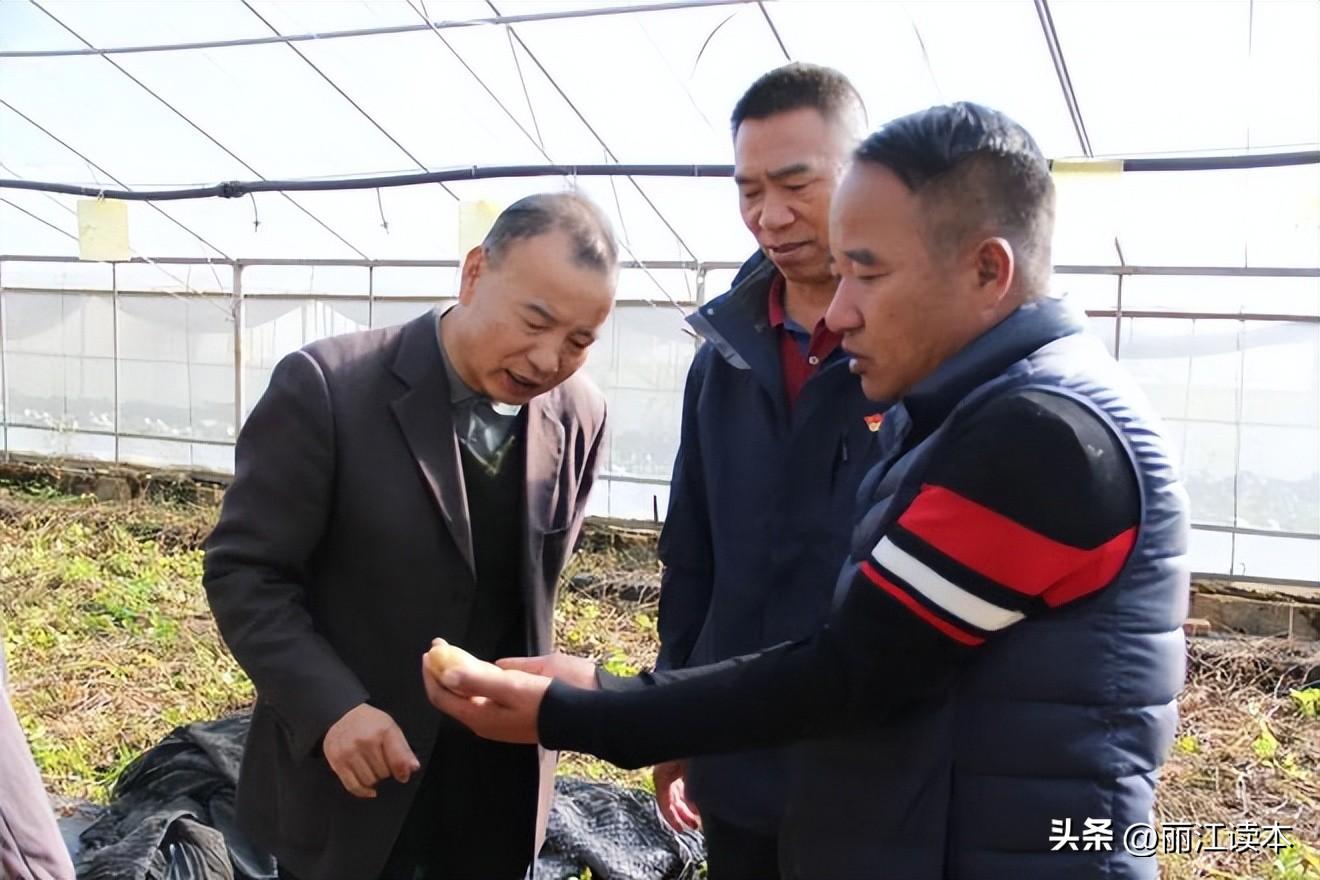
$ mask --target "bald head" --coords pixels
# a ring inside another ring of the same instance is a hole
[[[499,266],[513,242],[541,236],[554,231],[562,232],[568,241],[574,265],[612,275],[618,266],[618,253],[610,223],[602,210],[586,197],[572,192],[534,194],[520,199],[500,214],[483,241],[486,260],[493,268]]]

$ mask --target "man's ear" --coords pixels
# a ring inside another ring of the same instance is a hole
[[[476,245],[466,254],[462,266],[460,278],[459,302],[464,305],[470,304],[471,299],[474,294],[476,282],[484,271],[486,271],[488,263],[488,256],[483,245]]]
[[[977,247],[974,256],[974,266],[976,274],[976,285],[985,304],[989,306],[995,305],[1007,295],[1012,287],[1015,274],[1015,257],[1011,243],[1000,237],[984,239]]]

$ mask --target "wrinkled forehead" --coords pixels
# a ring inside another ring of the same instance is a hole
[[[618,272],[617,267],[595,265],[580,256],[578,244],[562,230],[552,230],[543,234],[513,241],[499,260],[490,266],[492,279],[521,307],[534,302],[556,312],[582,309],[583,303],[612,301]]]

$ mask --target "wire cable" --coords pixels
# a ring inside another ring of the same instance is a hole
[[[238,198],[250,193],[353,190],[398,187],[452,181],[549,176],[580,177],[616,176],[637,177],[732,178],[733,166],[720,164],[609,164],[568,164],[472,166],[434,171],[340,178],[264,179],[253,181],[230,181],[212,185],[177,189],[135,190],[102,188],[56,182],[0,179],[0,188],[39,190],[72,195],[97,196],[127,200],[162,201],[207,198]],[[1230,155],[1137,158],[1121,159],[1123,172],[1153,172],[1227,170],[1297,166],[1320,164],[1320,149],[1284,152]]]
[[[397,25],[277,36],[99,48],[40,50],[0,50],[0,58],[36,58],[147,53],[237,47],[409,33],[424,31],[432,28],[442,30],[507,24],[590,18],[750,3],[757,0],[678,0],[673,2],[580,9],[554,10],[532,13],[461,20],[435,21],[420,25]]]

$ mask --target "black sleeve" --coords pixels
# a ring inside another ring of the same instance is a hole
[[[555,682],[547,693],[538,722],[545,746],[590,752],[627,768],[685,756],[781,744],[881,718],[941,691],[977,647],[1026,617],[1084,597],[1112,581],[1133,545],[1140,509],[1137,479],[1123,445],[1103,420],[1083,404],[1055,393],[1030,391],[997,400],[957,427],[945,441],[921,488],[899,515],[888,515],[854,548],[849,589],[822,631],[813,638],[705,667],[644,674],[635,679],[610,682],[607,691],[583,691]]]
[[[1051,539],[1073,547],[1087,548],[1099,545],[1137,524],[1140,508],[1138,483],[1122,442],[1098,416],[1077,400],[1052,392],[1032,390],[1000,398],[972,417],[951,441],[951,449],[929,473],[928,482],[945,487]]]

